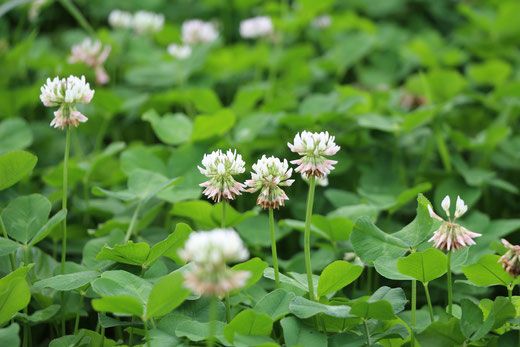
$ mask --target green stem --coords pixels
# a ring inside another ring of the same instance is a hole
[[[369,346],[371,346],[371,342],[370,335],[367,323],[367,321],[366,319],[362,319],[365,330],[366,338],[368,347]]]
[[[509,301],[512,303],[512,294],[514,289],[514,285],[512,284],[511,284],[507,286],[508,294]]]
[[[62,209],[65,210],[67,209],[68,181],[68,165],[70,146],[70,136],[71,130],[69,125],[66,132],[66,138],[64,158],[63,171],[62,197]],[[61,266],[61,274],[65,274],[65,269],[67,242],[67,218],[64,218],[62,225],[63,232],[62,243]]]
[[[213,347],[214,345],[214,338],[216,329],[217,307],[217,298],[213,295],[210,300],[210,307],[209,328],[209,337],[207,341],[207,346],[209,347]]]
[[[130,239],[131,236],[133,232],[133,230],[137,221],[138,215],[142,206],[142,200],[139,200],[138,204],[135,210],[125,236],[124,243],[127,243]]]
[[[451,158],[449,152],[448,148],[439,124],[436,122],[434,126],[434,135],[436,139],[439,153],[440,157],[444,167],[447,172],[451,172],[452,170]]]
[[[149,347],[151,346],[149,336],[148,322],[146,321],[144,321],[144,323],[145,337],[147,346]]]
[[[222,215],[221,224],[221,228],[225,228],[226,226],[226,205],[227,205],[226,201],[223,201],[222,204]]]
[[[6,230],[3,220],[0,214],[0,228],[2,229],[2,233],[4,238],[9,239]],[[16,268],[15,265],[15,261],[14,254],[10,252],[9,257],[11,265],[11,269],[13,272]]]
[[[78,331],[80,319],[80,315],[82,308],[83,310],[84,302],[84,295],[82,292],[80,298],[80,303],[78,311],[76,314],[75,324],[74,331],[74,335],[76,335]]]
[[[309,296],[310,300],[316,301],[314,294],[313,282],[312,275],[311,258],[310,253],[310,237],[311,221],[313,205],[314,198],[314,194],[316,181],[315,176],[311,176],[309,180],[309,190],[308,194],[306,215],[304,237],[305,264],[306,268],[308,284]]]
[[[101,337],[100,342],[100,347],[103,347],[104,346],[105,332],[105,327],[102,326],[101,329],[101,334],[100,332]]]
[[[229,293],[226,293],[225,298],[226,316],[227,323],[229,323],[231,320],[231,309]]]
[[[447,270],[448,298],[448,314],[452,316],[452,283],[451,264],[451,259],[452,251],[450,250],[448,251],[447,260]]]
[[[99,130],[97,133],[93,152],[96,153],[100,150],[105,136],[108,129],[108,127],[111,117],[107,114],[102,118],[102,122]]]
[[[411,323],[412,327],[416,327],[416,304],[417,290],[416,285],[417,287],[417,280],[413,279],[415,280],[412,280],[412,291],[411,312]],[[411,329],[412,330],[411,337],[411,346],[414,347],[415,345],[415,336],[413,330]]]
[[[429,292],[428,286],[428,282],[424,282],[426,283],[423,283],[424,288],[428,305],[431,322],[432,323],[434,322],[434,318],[433,309]]]
[[[130,326],[129,337],[129,344],[128,342],[129,347],[132,347],[133,345],[133,328],[134,330],[133,325],[131,328]],[[133,316],[132,315],[131,322],[132,324],[135,321],[135,317]]]
[[[275,284],[277,289],[280,288],[279,273],[277,254],[276,243],[275,231],[274,222],[274,218],[273,209],[271,208],[270,207],[269,212],[270,232],[271,240],[272,254],[274,271],[275,279]]]
[[[63,6],[75,19],[82,28],[91,35],[95,37],[96,36],[96,32],[95,31],[82,14],[74,4],[71,0],[60,0],[60,2]]]

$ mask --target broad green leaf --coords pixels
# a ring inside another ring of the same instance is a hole
[[[125,295],[120,295],[116,296],[108,296],[97,299],[92,299],[92,306],[96,311],[101,312],[109,312],[117,314],[127,314],[139,317],[142,317],[143,313],[143,306],[141,302],[135,298],[131,296]]]
[[[99,296],[110,296],[114,295],[123,296],[131,296],[137,299],[145,305],[148,300],[152,287],[151,283],[141,278],[126,271],[120,270],[114,270],[112,271],[106,271],[101,274],[101,277],[92,282],[92,288]]]
[[[207,113],[211,113],[219,111],[222,107],[221,103],[217,95],[213,89],[204,88],[193,88],[188,90],[188,94],[190,99],[194,104],[199,111]]]
[[[10,203],[2,212],[2,216],[5,226],[7,232],[10,237],[22,243],[27,244],[38,232],[44,225],[48,217],[52,207],[50,201],[42,195],[36,194],[18,197]]]
[[[243,213],[239,212],[226,202],[227,206],[226,207],[226,214],[225,227],[233,227],[251,217],[256,215],[256,213],[252,211],[247,211]],[[223,206],[224,202],[219,202],[221,203],[214,204],[212,208],[211,216],[214,220],[220,227],[223,214],[222,213]]]
[[[246,290],[261,279],[265,269],[267,268],[268,264],[257,257],[254,258],[247,261],[236,265],[231,268],[237,271],[246,271],[250,273],[250,276],[245,286],[239,290]]]
[[[89,347],[91,342],[90,337],[84,336],[83,334],[80,334],[76,335],[68,335],[62,336],[53,340],[49,343],[49,347],[68,347],[72,346],[77,347]]]
[[[113,248],[105,245],[96,257],[96,260],[109,260],[126,264],[142,266],[145,262],[149,254],[150,250],[150,246],[145,242],[133,243],[134,242],[129,240],[127,244],[119,245],[115,245]]]
[[[376,226],[369,217],[361,217],[357,219],[356,224],[350,238],[355,252],[361,259],[365,263],[369,263],[376,260],[377,258],[385,256],[390,257],[397,258],[403,255],[408,251],[409,247],[404,241],[394,236],[384,232]]]
[[[466,339],[462,333],[459,320],[455,318],[452,318],[448,321],[438,321],[431,324],[421,333],[417,335],[417,339],[422,346],[441,347],[462,345]]]
[[[60,305],[54,304],[43,309],[36,311],[32,314],[31,315],[27,315],[23,313],[19,313],[16,315],[28,320],[30,323],[38,323],[45,322],[52,318],[60,310]]]
[[[5,328],[0,328],[0,340],[4,345],[13,347],[16,346],[20,346],[20,339],[19,334],[20,328],[18,324],[16,323],[12,323],[12,324]]]
[[[205,339],[210,336],[210,329],[209,324],[211,323],[205,322],[191,321],[183,320],[175,329],[175,335],[178,337],[187,337],[191,341],[197,342]],[[217,338],[222,333],[225,323],[219,321],[215,321],[215,328]]]
[[[412,253],[406,257],[398,260],[397,265],[399,272],[405,275],[410,276],[424,283],[426,283],[440,277],[446,273],[447,265],[447,257],[441,251],[431,248],[423,252],[418,252]]]
[[[13,118],[9,119],[6,119],[0,122],[0,155],[16,150],[20,150],[24,149],[28,147],[32,144],[33,139],[33,135],[27,123],[24,119],[20,118]]]
[[[85,337],[90,339],[90,343],[89,346],[115,347],[119,344],[115,341],[110,339],[105,336],[102,337],[101,335],[94,331],[85,329],[80,329],[78,334],[80,335],[84,335]]]
[[[484,322],[483,314],[480,308],[470,300],[463,298],[461,302],[462,315],[460,323],[461,329],[464,335],[469,339],[473,341],[478,340],[482,338],[493,328],[494,321],[494,314],[489,314],[486,320]]]
[[[224,135],[226,132],[232,128],[235,122],[236,118],[234,114],[231,110],[227,109],[222,109],[211,115],[201,115],[196,117],[194,121],[193,129],[193,133],[191,139],[193,141],[199,141],[211,138],[211,137]]]
[[[343,288],[357,279],[361,274],[363,270],[362,266],[354,265],[345,261],[338,260],[328,265],[321,273],[318,284],[317,293],[318,297],[324,296],[335,292]]]
[[[52,217],[40,228],[36,234],[29,243],[29,246],[33,246],[42,240],[50,234],[53,230],[53,228],[65,219],[67,215],[67,209],[62,209]]]
[[[350,313],[356,317],[367,319],[390,320],[395,318],[392,306],[389,302],[385,300],[375,301],[370,301],[359,301],[354,303],[351,308]]]
[[[205,228],[215,228],[220,227],[211,217],[213,207],[211,203],[201,200],[194,200],[192,201],[184,201],[175,203],[172,208],[171,213],[176,216],[188,218],[198,223]]]
[[[180,258],[178,254],[178,250],[182,248],[185,242],[188,238],[192,230],[187,224],[183,223],[178,223],[173,233],[168,236],[165,240],[159,242],[152,247],[144,264],[148,267],[154,263],[158,259],[162,256],[168,257],[173,260],[178,264],[184,264],[184,261]]]
[[[150,122],[155,133],[162,142],[171,145],[178,145],[187,142],[191,137],[193,129],[193,125],[191,119],[186,116],[186,115],[179,113],[174,114],[168,113],[161,117],[157,114],[155,110],[148,110],[142,117],[142,119]]]
[[[415,248],[429,238],[430,238],[434,230],[439,226],[439,222],[433,220],[430,216],[428,210],[429,200],[424,195],[420,194],[417,199],[418,205],[416,211],[416,216],[412,222],[399,231],[392,235],[407,243],[410,247]]]
[[[507,286],[514,281],[514,278],[505,271],[503,269],[499,261],[500,256],[487,254],[483,256],[476,264],[461,267],[465,276],[473,283],[479,286],[485,286],[500,285]]]
[[[7,238],[1,237],[0,238],[0,256],[4,256],[10,254],[16,250],[17,249],[21,247],[21,244],[18,243]]]
[[[31,265],[19,268],[8,275],[0,279],[0,325],[2,325],[11,319],[15,313],[24,308],[29,304],[31,297],[30,289],[25,277],[27,273],[33,266],[33,263]]]
[[[161,174],[145,170],[139,169],[134,169],[130,175],[128,182],[128,191],[141,199],[145,201],[153,197],[157,194],[162,190],[167,188],[178,182],[180,178],[169,179]]]
[[[301,321],[293,317],[287,317],[281,320],[281,327],[282,325],[284,339],[287,346],[299,346],[306,347],[327,346],[327,337],[319,332],[314,328],[305,324]]]
[[[497,329],[501,327],[509,320],[517,316],[515,305],[506,297],[497,296],[493,302],[489,299],[481,299],[479,307],[483,310],[485,320],[491,314],[494,318],[493,329]]]
[[[262,299],[258,301],[254,308],[255,312],[260,313],[264,313],[268,315],[275,321],[280,319],[290,312],[289,307],[290,302],[295,296],[294,294],[287,291],[283,289],[277,289],[265,295]]]
[[[305,292],[309,292],[307,286],[287,276],[280,272],[279,276],[280,282],[283,283],[290,285],[301,290]],[[264,277],[274,280],[275,279],[274,274],[274,270],[272,267],[268,267],[264,272]]]
[[[243,335],[254,335],[269,336],[271,333],[273,325],[273,320],[266,314],[259,314],[250,308],[241,312],[233,318],[231,322],[224,327],[224,335],[229,342],[233,343],[235,333]]]
[[[397,263],[400,258],[380,257],[374,261],[374,266],[377,272],[382,276],[386,278],[399,281],[402,280],[413,280],[413,278],[409,276],[404,275],[400,273],[397,267]]]
[[[84,286],[100,276],[100,273],[96,271],[84,271],[63,275],[59,275],[45,279],[39,281],[34,284],[34,289],[51,288],[60,291],[68,291],[72,290],[77,289]]]
[[[165,176],[167,175],[166,165],[163,162],[158,156],[156,156],[150,148],[142,146],[137,146],[135,147],[129,148],[121,154],[121,167],[127,176],[130,176],[133,171],[137,169],[141,169]]]
[[[404,310],[405,306],[408,301],[404,292],[402,288],[392,288],[384,286],[377,289],[372,295],[369,300],[371,301],[382,300],[386,300],[392,305],[393,309],[396,314]]]
[[[116,191],[112,191],[96,186],[92,188],[92,193],[97,196],[105,196],[119,200],[124,201],[128,201],[136,199],[138,197],[133,193],[132,193],[127,190]]]
[[[329,316],[340,318],[350,318],[355,316],[351,315],[350,312],[351,308],[349,306],[341,305],[339,306],[327,305],[309,300],[299,296],[292,298],[289,307],[290,311],[298,318],[305,319],[321,313],[325,314]]]
[[[168,313],[180,305],[190,295],[190,291],[183,286],[184,279],[182,273],[178,272],[173,272],[159,280],[153,287],[150,293],[150,296],[146,308],[146,319],[160,317]]]

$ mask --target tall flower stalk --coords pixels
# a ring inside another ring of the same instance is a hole
[[[288,199],[287,195],[280,187],[293,185],[294,180],[289,179],[293,171],[289,167],[287,160],[282,161],[274,156],[267,158],[264,154],[261,159],[253,166],[253,172],[251,172],[251,179],[246,181],[246,185],[250,187],[247,191],[251,193],[260,191],[257,200],[257,204],[263,208],[269,210],[269,218],[271,245],[276,288],[280,287],[278,262],[276,246],[276,238],[274,224],[274,216],[273,209],[279,209],[280,206],[284,206],[284,201]]]
[[[328,134],[328,132],[314,133],[303,131],[300,136],[299,132],[295,137],[293,144],[288,143],[288,147],[293,151],[303,156],[299,159],[291,161],[292,164],[296,164],[299,166],[294,170],[308,177],[309,187],[307,203],[304,237],[304,243],[305,263],[308,283],[309,299],[316,301],[313,284],[311,259],[310,250],[310,238],[311,220],[316,182],[316,178],[320,178],[329,174],[337,162],[326,158],[326,156],[330,156],[336,154],[341,148],[334,143],[335,137]]]
[[[434,219],[442,222],[441,226],[434,233],[433,237],[429,240],[434,242],[433,246],[443,251],[447,252],[447,275],[448,297],[448,314],[452,314],[453,297],[452,288],[451,259],[453,251],[467,247],[475,244],[473,238],[481,236],[481,234],[475,233],[455,223],[457,219],[466,213],[468,208],[462,199],[458,195],[456,203],[456,209],[453,220],[451,219],[450,212],[450,199],[448,195],[442,201],[441,205],[449,221],[444,220],[434,212],[432,206],[428,205],[430,217]]]

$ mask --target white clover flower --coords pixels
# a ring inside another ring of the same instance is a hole
[[[332,23],[332,19],[329,14],[324,14],[313,19],[311,23],[312,27],[316,28],[317,29],[324,29],[330,27]]]
[[[213,23],[203,21],[198,19],[186,20],[182,25],[182,42],[188,45],[208,43],[215,41],[218,38],[219,34]]]
[[[103,66],[111,51],[111,46],[107,44],[104,48],[100,41],[93,41],[89,38],[87,38],[79,44],[71,46],[71,55],[68,59],[69,63],[74,63],[83,62],[88,66],[95,69],[97,83],[102,85],[108,83],[109,77]]]
[[[159,32],[162,30],[164,23],[164,15],[145,11],[139,11],[133,16],[132,25],[135,31],[140,34],[151,34]]]
[[[506,239],[501,239],[502,243],[508,250],[499,260],[502,264],[503,269],[516,279],[520,274],[520,246],[510,244]]]
[[[194,293],[199,295],[223,297],[228,293],[237,289],[244,287],[251,276],[250,271],[239,271],[225,268],[217,272],[208,271],[201,267],[195,264],[192,269],[184,273],[184,285]]]
[[[108,21],[110,25],[114,28],[122,28],[127,29],[132,27],[133,17],[131,13],[119,10],[120,9],[115,9],[109,14]]]
[[[167,49],[168,53],[172,56],[178,59],[182,60],[186,59],[191,56],[192,51],[191,47],[187,45],[170,44]]]
[[[448,221],[446,221],[436,214],[433,210],[432,206],[428,204],[428,210],[431,218],[435,219],[442,222],[442,224],[439,229],[435,231],[433,237],[428,240],[428,242],[435,241],[433,246],[442,250],[447,251],[460,249],[475,244],[473,238],[482,236],[481,234],[475,233],[455,223],[456,219],[463,215],[467,211],[467,207],[462,199],[458,196],[455,216],[453,220],[450,219],[449,206],[450,208],[450,199],[448,195],[442,201],[441,205],[448,218]]]
[[[327,174],[323,176],[315,178],[316,185],[324,187],[328,186],[329,183]],[[309,177],[304,173],[301,174],[303,180],[309,183]]]
[[[244,191],[244,184],[235,181],[233,175],[241,174],[245,171],[244,162],[241,155],[229,150],[224,154],[220,149],[209,154],[205,154],[202,163],[205,168],[198,167],[199,171],[210,179],[210,180],[200,184],[201,187],[205,187],[203,194],[217,202],[221,201],[222,196],[228,200],[234,199],[236,195],[241,195],[241,192]]]
[[[261,206],[265,209],[279,208],[279,206],[284,206],[284,201],[289,199],[284,191],[279,186],[290,186],[295,181],[290,179],[293,170],[289,168],[287,160],[282,161],[274,156],[268,158],[264,155],[253,166],[254,172],[251,172],[251,180],[248,180],[244,183],[251,188],[247,189],[248,192],[253,193],[260,190],[260,193],[257,200],[257,204]]]
[[[327,175],[334,169],[333,165],[337,163],[337,161],[327,159],[323,156],[329,156],[333,155],[339,151],[340,147],[334,143],[335,136],[329,136],[328,132],[312,133],[303,130],[300,137],[299,132],[294,139],[294,144],[287,143],[292,152],[296,152],[303,157],[300,159],[291,161],[290,163],[300,165],[294,170],[307,176],[315,176],[319,178]]]
[[[50,125],[54,127],[63,129],[66,126],[77,125],[81,122],[86,122],[88,119],[76,109],[75,104],[80,103],[89,103],[94,95],[94,90],[91,90],[89,84],[85,80],[84,76],[80,78],[71,75],[67,79],[56,77],[52,80],[48,77],[46,84],[41,87],[41,93],[40,98],[43,104],[48,107],[60,106],[58,110],[54,112],[55,117]]]
[[[268,16],[260,16],[258,17],[250,18],[242,21],[240,24],[240,28],[239,30],[242,37],[247,39],[252,38],[267,37],[273,35],[274,31],[274,27],[271,18]]]

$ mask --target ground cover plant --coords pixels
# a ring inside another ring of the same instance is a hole
[[[0,345],[11,346],[413,346],[511,346],[520,344],[520,249],[518,203],[520,160],[519,113],[520,2],[512,0],[456,1],[391,0],[181,1],[12,0],[0,3]]]

